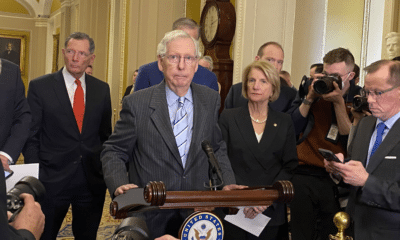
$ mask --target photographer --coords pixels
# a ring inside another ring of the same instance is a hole
[[[328,240],[329,234],[336,232],[332,221],[334,214],[338,212],[340,208],[337,198],[337,188],[324,167],[323,157],[318,152],[319,148],[327,149],[335,153],[340,152],[346,152],[347,140],[351,125],[350,110],[346,105],[351,105],[354,95],[359,93],[360,87],[356,86],[353,79],[354,75],[354,58],[349,50],[342,48],[337,48],[327,53],[323,59],[323,74],[317,74],[315,79],[309,79],[305,89],[300,89],[298,94],[289,112],[294,122],[296,133],[299,137],[297,151],[299,162],[299,166],[292,180],[296,193],[291,204],[291,212],[292,236],[293,240],[302,239],[313,239],[317,237]],[[315,86],[321,83],[321,77],[332,82],[332,89],[322,93],[317,93]]]
[[[42,211],[39,203],[35,201],[32,195],[24,193],[20,195],[24,202],[24,206],[13,222],[9,223],[8,224],[8,220],[11,216],[11,212],[7,212],[5,179],[3,174],[0,174],[0,231],[2,239],[34,239],[38,240],[43,232],[44,227],[45,217]],[[3,172],[4,170],[1,164],[0,170]]]

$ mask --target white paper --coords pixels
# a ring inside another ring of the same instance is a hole
[[[31,176],[37,178],[38,178],[39,172],[39,165],[38,163],[35,163],[31,164],[24,164],[10,165],[10,169],[14,172],[12,176],[6,180],[6,184],[7,192],[12,189],[19,180],[26,176]]]
[[[225,216],[225,220],[235,225],[252,234],[258,237],[261,233],[270,220],[271,218],[262,214],[258,214],[254,219],[245,218],[244,212],[243,211],[244,207],[238,207],[239,209],[238,213],[235,215],[227,215]]]

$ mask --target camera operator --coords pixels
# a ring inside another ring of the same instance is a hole
[[[34,200],[33,196],[25,193],[20,195],[24,202],[24,206],[19,214],[15,218],[15,220],[10,223],[7,222],[11,216],[11,212],[7,212],[6,195],[6,187],[4,175],[0,173],[0,233],[2,239],[8,239],[12,240],[17,239],[33,239],[38,240],[40,237],[44,229],[45,216],[41,210],[40,204]],[[0,165],[0,169],[3,173],[4,170],[2,165]]]
[[[321,79],[316,78],[311,80],[311,84],[305,84],[306,89],[300,90],[289,111],[295,124],[296,133],[299,137],[297,151],[299,162],[299,166],[292,180],[296,193],[291,204],[291,223],[292,239],[313,239],[318,236],[322,239],[328,239],[329,234],[335,233],[336,229],[332,221],[334,214],[338,212],[340,208],[337,198],[337,188],[324,167],[323,157],[319,155],[318,148],[324,148],[334,152],[346,152],[347,140],[351,125],[350,110],[346,105],[351,105],[354,95],[359,93],[360,87],[356,86],[353,79],[354,75],[354,57],[348,49],[338,48],[327,53],[323,59],[323,73],[315,76],[336,79],[332,84],[332,89],[319,95],[315,90],[315,83]],[[329,77],[334,74],[337,77]],[[304,93],[302,97],[300,93]]]

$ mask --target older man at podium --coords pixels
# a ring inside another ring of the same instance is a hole
[[[205,190],[204,183],[209,181],[208,169],[209,165],[207,155],[202,151],[201,143],[205,140],[210,141],[221,169],[225,189],[232,187],[227,185],[234,184],[235,180],[220,130],[217,123],[220,104],[219,93],[207,87],[192,83],[193,75],[197,71],[199,51],[197,42],[182,30],[176,30],[166,34],[159,44],[157,50],[159,69],[164,72],[165,79],[160,84],[131,94],[124,98],[119,120],[116,124],[114,132],[104,146],[104,150],[101,157],[105,180],[110,193],[114,197],[124,193],[131,188],[143,187],[150,181],[164,181],[167,191]],[[192,210],[157,210],[144,213],[147,225],[154,239],[167,233],[176,236],[183,221],[190,214]]]

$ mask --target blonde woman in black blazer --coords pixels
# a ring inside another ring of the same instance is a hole
[[[280,87],[279,75],[276,70],[270,63],[263,61],[256,61],[246,67],[243,76],[243,88],[242,93],[249,101],[247,106],[233,109],[226,109],[221,113],[219,124],[228,150],[228,154],[235,176],[237,184],[251,186],[270,185],[279,180],[290,180],[294,169],[298,165],[295,134],[293,123],[289,115],[271,109],[268,104],[279,97]],[[224,222],[226,239],[282,239],[282,236],[287,235],[283,227],[285,222],[285,204],[273,204],[262,213],[271,218],[271,220],[258,238],[229,223]],[[258,209],[247,209],[248,214],[253,218],[257,215]],[[253,215],[248,213],[254,211]]]

